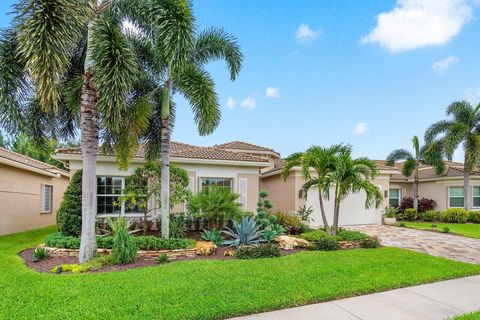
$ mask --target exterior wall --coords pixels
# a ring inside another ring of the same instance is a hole
[[[63,195],[69,183],[69,178],[63,176],[60,178],[46,176],[0,164],[0,235],[2,235],[45,227],[56,224],[56,212],[63,198]],[[42,184],[53,185],[52,209],[52,213],[41,213],[42,199]]]
[[[296,198],[298,194],[296,191],[297,180],[295,176],[294,172],[290,172],[289,176],[285,182],[278,173],[277,175],[266,177],[262,177],[260,181],[260,189],[266,189],[270,194],[269,198],[272,202],[274,206],[273,208],[273,212],[280,211],[285,212],[294,211],[296,208]]]
[[[259,199],[258,194],[260,190],[260,182],[259,175],[258,173],[254,174],[247,174],[243,173],[245,174],[238,174],[237,186],[237,190],[239,190],[239,179],[247,179],[247,202],[246,211],[252,212],[256,212],[257,205],[258,199]]]
[[[413,183],[405,182],[391,182],[389,188],[394,189],[401,189],[401,193],[400,197],[413,197]],[[388,207],[388,203],[387,201],[387,205]]]

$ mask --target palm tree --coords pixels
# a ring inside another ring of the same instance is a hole
[[[434,153],[435,148],[432,148],[428,145],[420,147],[419,139],[418,136],[414,136],[412,141],[414,152],[413,154],[409,151],[405,149],[397,149],[391,152],[388,156],[386,162],[387,166],[393,166],[396,162],[404,160],[401,171],[405,177],[409,177],[414,173],[414,189],[413,206],[415,210],[418,210],[418,200],[419,196],[418,192],[419,176],[419,168],[420,164],[429,164],[434,166],[437,174],[441,174],[444,170],[444,163],[441,154],[437,152]],[[428,158],[427,151],[430,151]]]
[[[153,76],[156,88],[156,97],[154,101],[154,108],[150,124],[144,135],[147,149],[147,159],[154,160],[160,157],[162,166],[160,203],[161,207],[161,236],[169,238],[169,187],[170,138],[174,120],[174,106],[171,100],[171,93],[178,93],[184,96],[191,106],[200,135],[207,135],[212,133],[219,123],[221,114],[213,80],[209,74],[204,68],[204,64],[213,60],[224,59],[230,72],[230,77],[233,82],[238,75],[241,68],[243,57],[235,38],[221,29],[212,28],[198,34],[192,38],[190,33],[177,32],[179,44],[172,47],[162,47],[163,38],[147,37],[136,43],[137,55],[142,58],[141,64],[147,67]],[[180,56],[187,56],[183,59],[176,59]],[[137,22],[141,17],[134,17]],[[178,28],[175,24],[170,28]]]
[[[455,101],[448,106],[446,114],[450,119],[437,122],[431,125],[426,132],[425,137],[426,144],[436,143],[442,147],[442,151],[450,161],[456,149],[461,145],[464,152],[464,206],[467,211],[470,207],[469,191],[470,187],[469,176],[475,165],[479,162],[480,158],[480,104],[474,108],[468,101]]]
[[[304,152],[295,153],[289,156],[285,160],[285,165],[282,171],[282,177],[285,182],[288,177],[290,170],[295,167],[300,167],[301,169],[303,179],[306,181],[302,189],[306,192],[312,188],[316,188],[318,193],[321,213],[323,224],[326,231],[330,233],[331,231],[326,215],[324,205],[324,200],[327,196],[329,188],[325,188],[325,184],[327,181],[327,176],[334,171],[337,160],[341,153],[345,152],[348,147],[341,145],[333,145],[333,146],[326,148],[319,146],[312,146]]]
[[[79,122],[83,164],[82,187],[82,227],[79,259],[81,263],[90,259],[96,254],[95,228],[96,208],[96,164],[100,132],[107,141],[112,134],[118,137],[119,153],[131,154],[137,137],[131,138],[132,134],[140,134],[148,124],[150,100],[142,96],[140,88],[143,73],[138,63],[132,43],[122,30],[124,21],[138,17],[139,33],[162,39],[159,43],[168,50],[181,52],[177,39],[183,39],[182,35],[193,33],[193,20],[188,0],[155,1],[143,0],[108,0],[104,1],[90,0],[71,1],[67,0],[24,0],[14,7],[15,16],[11,28],[3,32],[0,44],[0,124],[11,132],[20,129],[41,139],[47,133],[51,136],[68,136],[75,132],[75,126]],[[184,62],[185,55],[180,55],[173,58]],[[120,144],[126,142],[126,147]]]
[[[378,209],[382,204],[383,200],[383,196],[380,190],[376,185],[372,183],[373,179],[378,176],[379,171],[377,166],[373,161],[363,157],[354,159],[350,156],[352,151],[350,146],[346,146],[335,160],[334,171],[328,174],[323,185],[324,193],[329,197],[329,192],[333,187],[334,191],[334,219],[331,232],[334,236],[337,233],[340,213],[340,208],[342,201],[346,199],[349,195],[363,191],[366,195],[365,208],[368,209],[372,207]]]

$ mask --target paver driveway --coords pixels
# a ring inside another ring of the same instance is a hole
[[[390,246],[408,249],[420,252],[464,262],[480,264],[480,239],[476,239],[453,235],[419,230],[389,226],[368,225],[370,226],[358,226],[350,227],[349,229],[359,230],[370,235],[380,237],[383,246]]]

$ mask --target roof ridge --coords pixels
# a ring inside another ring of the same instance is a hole
[[[225,143],[213,145],[216,147],[222,147],[227,148],[233,144],[238,143],[246,144],[252,146],[262,149],[268,150],[272,152],[279,153],[272,148],[265,147],[257,144],[255,144],[248,142],[236,140],[232,141],[230,141]],[[239,150],[241,150],[240,148]]]

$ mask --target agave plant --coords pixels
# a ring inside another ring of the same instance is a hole
[[[107,217],[107,221],[108,229],[99,229],[104,233],[103,236],[111,235],[115,235],[116,232],[121,229],[125,229],[128,230],[128,234],[134,234],[142,230],[140,229],[129,230],[133,227],[134,221],[130,219],[128,219],[124,216],[121,215],[117,218]]]
[[[241,222],[236,221],[232,219],[234,230],[227,227],[222,232],[233,239],[224,241],[224,244],[227,245],[238,247],[242,245],[255,245],[259,244],[261,240],[260,237],[262,233],[260,229],[260,225],[256,223],[254,217],[243,217]]]

